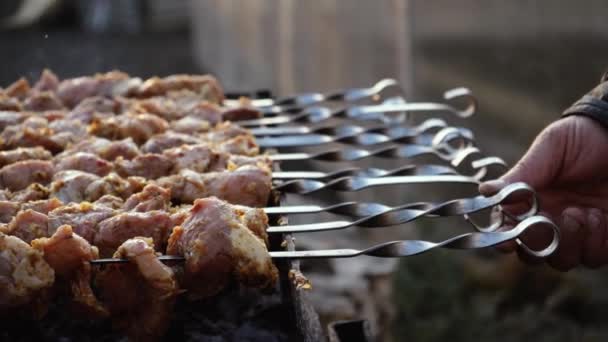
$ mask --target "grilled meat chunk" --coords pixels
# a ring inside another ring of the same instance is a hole
[[[149,179],[156,179],[170,174],[173,167],[173,161],[169,158],[160,154],[144,154],[134,158],[131,160],[125,160],[119,157],[115,162],[116,173],[124,177],[133,176],[137,176]]]
[[[206,144],[197,144],[195,145],[183,145],[183,146],[165,150],[163,154],[171,160],[173,161],[173,173],[183,169],[188,169],[194,171],[203,173],[209,170],[211,165],[220,157]]]
[[[5,166],[0,169],[0,186],[14,191],[23,189],[34,183],[46,184],[50,182],[53,176],[54,170],[52,163],[50,161],[34,160],[24,160]]]
[[[104,138],[94,137],[89,137],[91,138],[85,139],[80,142],[70,146],[56,157],[59,159],[64,158],[78,152],[84,152],[97,155],[106,160],[112,161],[119,157],[126,159],[131,159],[140,154],[139,149],[131,138],[126,138],[122,140],[111,141]]]
[[[12,193],[11,198],[12,201],[23,203],[30,201],[35,201],[47,199],[49,197],[50,191],[48,188],[38,183],[32,183],[26,188]]]
[[[254,207],[264,207],[268,202],[272,187],[271,180],[271,173],[268,168],[259,166],[245,165],[232,171],[212,172],[202,174],[189,170],[182,170],[179,174],[161,178],[157,180],[157,184],[163,187],[171,190],[172,199],[181,203],[192,203],[197,199],[211,196],[215,196],[233,204],[239,204]]]
[[[100,272],[96,279],[96,283],[100,289],[103,302],[107,304],[109,310],[115,326],[125,331],[132,341],[149,341],[158,339],[163,336],[169,324],[172,311],[179,290],[173,270],[158,260],[155,253],[152,239],[148,238],[136,237],[122,243],[113,256],[117,258],[125,258],[129,260],[129,264],[110,265]]]
[[[55,279],[55,275],[53,270],[43,258],[43,254],[20,239],[0,232],[0,312],[11,312],[16,307],[29,304],[33,302],[44,292],[53,285]]]
[[[239,217],[236,210],[229,204],[216,198],[197,199],[190,211],[190,215],[181,226],[175,227],[170,237],[167,252],[171,255],[182,255],[186,258],[185,266],[184,285],[189,290],[188,294],[194,298],[203,298],[217,294],[233,279],[246,286],[265,288],[274,285],[277,279],[277,270],[273,264],[264,241],[255,235],[243,222]]]
[[[143,97],[147,97],[163,95],[174,91],[189,90],[199,95],[199,99],[220,104],[224,101],[224,93],[218,81],[213,77],[209,75],[173,75],[163,78],[153,77],[142,83],[134,93],[138,96]]]
[[[129,113],[113,117],[99,121],[95,121],[90,125],[89,130],[92,134],[114,140],[117,139],[132,138],[138,144],[143,144],[151,137],[156,134],[162,133],[168,129],[168,123],[158,116],[151,114],[138,114]]]
[[[90,201],[95,201],[106,195],[113,195],[125,199],[135,193],[141,191],[146,184],[146,179],[139,177],[129,177],[125,179],[115,173],[111,173],[106,176],[91,183],[86,190],[86,198]]]
[[[59,85],[59,80],[57,76],[53,72],[48,69],[44,69],[41,74],[40,78],[34,86],[33,89],[39,91],[56,91]]]
[[[123,207],[124,203],[123,199],[112,195],[104,195],[94,202],[95,205],[105,206],[105,207],[113,209],[120,209]]]
[[[87,189],[95,184],[96,181],[100,180],[99,176],[86,172],[75,170],[67,170],[65,171],[61,171],[56,174],[51,185],[51,197],[55,197],[64,203],[79,203],[88,200],[87,193]]]
[[[36,111],[41,111],[61,109],[64,107],[60,99],[53,92],[47,91],[37,91],[32,93],[25,99],[23,103],[23,107],[25,110]]]
[[[194,134],[208,132],[211,126],[209,122],[206,120],[190,116],[188,116],[181,119],[174,121],[170,122],[170,126],[172,131],[179,133],[190,134]]]
[[[49,160],[52,158],[52,154],[48,151],[41,147],[31,147],[27,148],[19,148],[11,150],[5,151],[0,151],[0,166],[3,166],[15,163],[19,161],[34,159],[41,160]]]
[[[37,238],[46,237],[50,236],[48,226],[48,219],[47,215],[28,209],[27,210],[19,211],[17,214],[3,230],[4,233],[15,236],[28,243]]]
[[[27,114],[19,111],[20,109],[11,109],[5,106],[4,107],[2,95],[0,93],[0,130],[3,131],[6,127],[20,124],[27,119]],[[18,110],[14,112],[13,110]]]
[[[56,198],[49,199],[37,200],[21,203],[21,210],[26,210],[30,209],[43,214],[47,214],[51,211],[63,206],[62,202]]]
[[[91,282],[92,270],[89,261],[98,258],[99,255],[96,247],[90,245],[86,240],[74,233],[71,226],[67,225],[63,225],[58,228],[50,238],[42,238],[33,240],[31,244],[33,248],[42,252],[46,261],[54,270],[58,282],[64,283],[74,303],[80,311],[84,311],[92,314],[96,316],[103,316],[107,315],[106,309],[97,299],[91,287]]]
[[[116,211],[106,206],[84,202],[82,203],[74,203],[59,207],[53,210],[48,213],[48,220],[49,234],[54,234],[56,230],[63,225],[67,225],[71,226],[74,232],[92,244],[96,235],[98,230],[98,223],[115,215]]]
[[[171,148],[178,147],[184,145],[191,145],[201,143],[201,140],[190,135],[172,132],[169,131],[165,133],[156,135],[152,137],[141,147],[141,151],[145,153],[163,153],[163,151]]]
[[[21,207],[20,203],[11,201],[3,200],[1,201],[0,202],[0,223],[9,223],[16,215],[19,211]]]
[[[154,184],[150,184],[145,186],[142,191],[129,197],[124,204],[123,209],[128,211],[145,212],[157,210],[167,211],[171,205],[171,198],[170,191]]]
[[[26,79],[22,77],[7,87],[4,91],[5,94],[10,97],[16,98],[20,100],[24,100],[29,94],[31,90],[30,84]]]
[[[109,162],[91,153],[79,152],[68,156],[64,157],[56,161],[55,168],[56,172],[67,170],[77,170],[82,171],[100,176],[104,176],[111,172],[114,166]]]
[[[88,124],[94,121],[114,116],[118,109],[118,105],[115,100],[105,97],[94,96],[96,97],[90,97],[83,100],[75,107],[71,110],[67,117],[68,119],[80,121],[84,124]]]
[[[139,86],[140,80],[135,78],[130,78],[127,74],[116,71],[112,71],[104,74],[97,74],[91,77],[87,76],[63,80],[58,84],[57,94],[62,101],[69,107],[73,107],[86,98],[94,96],[116,96],[125,95],[135,88]]]
[[[124,212],[103,221],[98,224],[98,231],[94,243],[100,250],[101,256],[111,256],[122,243],[131,238],[140,236],[152,238],[156,250],[163,251],[171,228],[171,221],[170,216],[167,212],[159,211],[151,211],[147,212]]]

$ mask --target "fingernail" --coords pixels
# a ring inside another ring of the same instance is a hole
[[[499,180],[493,180],[482,183],[479,187],[479,192],[485,195],[491,195],[497,192],[506,186],[506,182],[503,180],[497,179]]]
[[[572,217],[569,215],[563,215],[562,222],[562,230],[566,230],[571,233],[575,233],[580,229],[580,225],[577,220],[576,220]]]
[[[601,229],[600,224],[600,218],[595,214],[591,213],[588,218],[589,228],[590,229],[592,234],[597,234],[601,233],[600,230]]]

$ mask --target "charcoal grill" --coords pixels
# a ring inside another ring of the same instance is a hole
[[[298,95],[275,100],[267,90],[248,94],[228,94],[228,106],[241,96],[255,97],[251,103],[265,113],[262,118],[237,122],[252,129],[262,147],[274,150],[271,158],[276,161],[303,161],[313,159],[324,161],[355,161],[372,157],[405,160],[430,155],[449,165],[406,165],[393,170],[349,168],[330,172],[274,170],[275,190],[267,209],[271,219],[270,248],[280,273],[277,291],[269,293],[230,287],[217,296],[200,303],[179,302],[166,340],[223,340],[228,330],[231,339],[317,341],[327,339],[318,318],[307,297],[305,277],[300,272],[300,258],[353,257],[364,254],[380,257],[412,256],[438,248],[473,249],[489,247],[514,238],[530,254],[545,257],[555,250],[559,240],[558,227],[538,214],[534,191],[524,184],[515,184],[489,199],[480,196],[435,203],[428,202],[410,203],[394,208],[375,202],[356,202],[336,203],[326,207],[312,205],[293,207],[280,206],[286,192],[306,195],[328,190],[350,192],[383,185],[458,183],[474,185],[497,174],[507,165],[499,158],[484,155],[474,143],[473,133],[464,127],[449,127],[445,121],[431,118],[416,126],[410,120],[419,113],[448,112],[462,118],[471,116],[476,108],[476,101],[468,89],[459,88],[446,92],[444,100],[465,99],[468,105],[463,109],[447,103],[410,103],[403,100],[397,81],[383,79],[374,86],[325,94],[315,93]],[[461,235],[436,243],[425,241],[394,241],[361,250],[347,249],[312,251],[297,251],[292,233],[342,229],[358,226],[371,228],[401,224],[423,217],[440,218],[444,216],[464,216],[477,231]],[[37,329],[32,329],[32,323],[8,317],[2,338],[15,340],[19,333],[31,329],[28,338],[47,340],[51,337],[67,340],[116,340],[106,323],[92,322],[90,326],[75,326],[67,319],[40,324]],[[495,232],[499,225],[484,226],[476,224],[468,215],[489,208],[499,208],[502,202],[516,192],[527,192],[532,200],[530,210],[514,219],[520,222],[511,232]],[[333,322],[329,327],[329,340],[334,341],[367,341],[372,338],[366,321]],[[539,251],[530,250],[517,239],[524,231],[540,224],[548,225],[554,230],[554,239],[550,245]],[[346,221],[319,222],[306,225],[289,225],[286,215],[322,211],[346,215],[353,219]],[[285,152],[284,148],[296,148],[321,145],[338,142],[351,146],[344,149],[308,153],[303,151]],[[100,259],[92,262],[101,268],[105,263],[123,262],[117,259]],[[173,256],[160,256],[168,263],[178,263],[183,259]],[[61,312],[61,303],[56,303],[51,309],[50,317]],[[348,119],[356,124],[342,125],[331,120]],[[385,95],[387,89],[397,90],[397,96]],[[52,329],[71,332],[72,336],[64,336]]]

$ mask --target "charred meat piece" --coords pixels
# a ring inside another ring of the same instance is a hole
[[[251,156],[257,156],[260,151],[258,146],[253,136],[247,135],[238,136],[222,142],[215,145],[215,149],[219,152],[230,154],[238,155]]]
[[[268,217],[262,208],[254,208],[238,205],[232,205],[233,209],[236,215],[243,224],[245,226],[252,231],[252,233],[258,237],[268,245],[268,235],[266,231],[268,227]]]
[[[174,164],[171,159],[161,154],[144,154],[139,156],[138,156],[131,160],[125,160],[119,157],[115,162],[115,169],[118,174],[124,177],[133,176],[137,176],[149,179],[156,179],[170,174]]]
[[[235,121],[256,119],[262,117],[262,113],[257,109],[253,107],[247,105],[243,105],[235,108],[229,108],[222,111],[222,121]]]
[[[251,132],[244,128],[233,123],[229,122],[223,122],[216,125],[212,130],[205,134],[201,135],[204,140],[217,143],[226,141],[239,136],[251,136]]]
[[[91,313],[96,316],[106,316],[107,312],[103,305],[97,299],[91,287],[92,266],[88,261],[98,258],[99,255],[96,247],[90,245],[86,240],[74,233],[71,226],[67,225],[63,225],[58,228],[50,238],[42,238],[33,240],[31,244],[33,248],[42,252],[46,261],[54,270],[58,282],[62,282],[68,290],[73,301],[81,311]]]
[[[54,271],[43,258],[43,254],[39,251],[34,249],[29,245],[17,237],[6,235],[0,232],[0,312],[8,312],[9,310],[14,314],[12,310],[16,307],[29,304],[36,300],[39,296],[53,285],[55,278]]]
[[[55,168],[56,172],[67,170],[77,170],[86,172],[100,176],[104,176],[111,172],[113,168],[112,164],[104,159],[101,158],[94,154],[83,152],[79,152],[68,156],[64,157],[56,161]]]
[[[79,203],[87,200],[87,188],[100,179],[99,176],[86,172],[74,170],[67,170],[65,171],[61,171],[56,174],[51,185],[51,197],[55,197],[64,203]]]
[[[151,114],[137,114],[129,113],[99,121],[95,121],[89,126],[89,130],[92,134],[114,140],[118,139],[131,138],[138,144],[142,144],[155,134],[162,133],[168,129],[168,123],[158,116]]]
[[[163,153],[164,150],[185,145],[191,145],[201,143],[202,141],[190,135],[172,132],[168,132],[154,136],[145,143],[141,148],[142,152],[147,153],[156,153],[158,154]]]
[[[214,196],[234,204],[239,204],[254,207],[264,207],[268,202],[271,191],[271,174],[270,170],[264,167],[247,165],[238,168],[232,171],[213,172],[202,174],[189,170],[182,170],[179,174],[161,178],[157,180],[157,184],[171,190],[171,195],[173,200],[180,203],[190,203],[199,198]]]
[[[166,212],[160,211],[150,211],[148,212],[124,212],[103,221],[98,224],[98,231],[94,243],[100,250],[101,256],[110,256],[121,244],[127,240],[138,236],[152,238],[156,251],[163,251],[168,237],[170,233],[171,223],[170,215]]]
[[[53,153],[58,153],[64,149],[65,145],[61,144],[66,140],[64,139],[55,140],[58,138],[54,136],[53,131],[48,127],[48,123],[46,119],[42,117],[30,117],[22,123],[18,125],[10,126],[6,127],[0,135],[2,149],[6,150],[13,149],[20,147],[42,147]]]
[[[184,285],[189,290],[188,294],[194,298],[203,298],[217,294],[233,279],[246,286],[264,288],[274,285],[277,279],[277,270],[273,263],[263,240],[258,237],[247,227],[243,223],[229,204],[216,198],[197,199],[191,210],[190,215],[182,225],[174,228],[169,240],[167,254],[174,255],[182,255],[186,258],[185,266]]]
[[[52,158],[52,154],[48,151],[41,147],[29,147],[27,148],[19,148],[11,150],[4,151],[0,151],[0,166],[4,166],[6,165],[15,163],[19,161],[34,159],[41,160],[49,160]]]
[[[124,204],[123,209],[127,211],[146,212],[156,210],[160,210],[167,211],[171,205],[171,198],[170,191],[155,184],[149,184],[140,192],[129,197]]]
[[[107,304],[109,310],[115,326],[120,329],[125,331],[132,341],[147,341],[156,340],[163,336],[171,320],[171,315],[176,297],[180,293],[173,270],[158,260],[155,253],[152,239],[148,238],[137,237],[124,242],[112,256],[116,258],[124,258],[129,260],[129,264],[111,265],[100,272],[96,279],[96,283],[100,289],[103,302]]]
[[[0,111],[12,111],[19,112],[23,110],[23,107],[20,101],[16,98],[10,97],[3,93],[1,89],[0,90]]]
[[[63,158],[79,152],[83,152],[95,154],[108,161],[112,161],[119,157],[126,159],[131,159],[140,154],[139,149],[131,138],[127,138],[122,140],[112,141],[103,138],[95,137],[91,137],[69,147],[63,152],[56,156],[59,158]]]
[[[31,90],[30,84],[26,79],[22,77],[7,87],[4,91],[5,94],[10,97],[16,98],[20,100],[24,100],[29,94]]]
[[[19,212],[10,222],[3,232],[10,235],[15,236],[28,243],[35,239],[50,236],[48,226],[48,219],[47,215],[28,209]]]
[[[140,85],[140,80],[135,78],[130,78],[127,74],[117,71],[112,71],[104,74],[97,74],[91,77],[87,76],[63,80],[58,86],[57,93],[60,99],[69,107],[73,107],[86,98],[94,96],[117,96],[124,95]]]
[[[63,105],[60,99],[53,92],[47,91],[35,91],[26,98],[23,103],[23,107],[25,110],[36,111],[41,111],[62,109]]]
[[[67,225],[71,226],[75,233],[92,243],[97,232],[98,228],[98,223],[106,219],[115,215],[116,211],[105,206],[84,202],[79,204],[74,203],[59,207],[53,210],[48,213],[48,219],[49,233],[53,235],[60,226]]]
[[[14,191],[23,189],[34,183],[38,183],[45,184],[49,183],[53,176],[54,170],[52,163],[50,161],[32,160],[24,160],[5,166],[0,169],[0,186]]]

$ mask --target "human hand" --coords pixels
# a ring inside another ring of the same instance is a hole
[[[569,116],[551,124],[540,133],[526,153],[511,170],[499,179],[481,184],[479,188],[480,193],[487,196],[494,194],[507,185],[516,182],[525,182],[537,191],[541,213],[555,222],[560,228],[560,243],[558,249],[546,260],[550,265],[559,270],[566,271],[582,263],[588,267],[595,268],[608,263],[608,130],[593,120],[582,116]],[[551,241],[552,233],[547,231],[531,231],[520,236],[520,240],[533,249],[545,247]],[[534,261],[512,241],[498,247],[507,253],[516,250],[525,261]],[[506,211],[517,210],[517,204],[505,207]],[[509,229],[508,224],[500,229]]]

